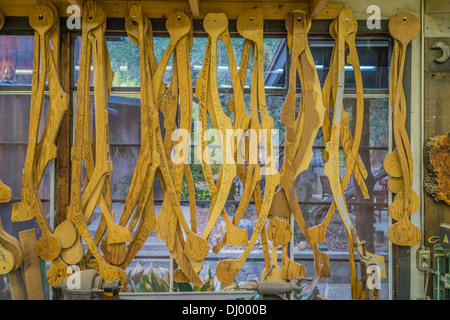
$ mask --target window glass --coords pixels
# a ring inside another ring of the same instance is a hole
[[[22,179],[22,172],[24,167],[27,150],[29,125],[31,95],[25,92],[22,94],[0,94],[0,178],[4,184],[8,186],[12,192],[12,201],[7,203],[0,204],[0,218],[5,231],[18,239],[18,232],[27,229],[36,228],[38,239],[41,234],[40,229],[34,219],[22,222],[11,222],[12,204],[21,201]],[[44,172],[38,192],[45,212],[49,216],[50,208],[50,191],[51,179],[50,172],[51,164],[48,164]],[[41,115],[41,125],[39,129],[38,139],[40,139],[43,131],[44,125],[47,119],[49,101],[48,95],[44,95],[44,100]]]
[[[366,184],[369,190],[370,200],[364,200],[353,175],[344,191],[346,196],[351,219],[358,230],[371,230],[364,239],[375,252],[387,252],[387,229],[388,223],[386,178],[382,165],[388,146],[389,102],[387,96],[370,96],[370,89],[381,89],[387,94],[389,70],[389,41],[358,38],[357,45],[366,96],[364,103],[364,133],[361,141],[360,156],[369,174]],[[112,70],[114,74],[113,83],[114,93],[110,97],[108,107],[109,120],[110,152],[114,168],[111,177],[112,198],[116,222],[120,218],[134,171],[140,147],[141,134],[140,125],[140,95],[130,92],[135,88],[138,92],[140,85],[139,48],[125,36],[106,36]],[[0,161],[0,179],[12,188],[15,201],[20,201],[21,173],[25,159],[28,136],[30,93],[20,95],[0,95]],[[322,130],[318,131],[314,146],[313,156],[309,168],[300,174],[295,181],[298,198],[306,224],[310,227],[320,224],[333,199],[323,171],[325,146]],[[284,127],[280,122],[280,111],[286,96],[289,53],[284,38],[264,38],[264,65],[267,109],[274,122],[274,128],[278,133],[280,144],[279,160],[283,162]],[[6,48],[0,56],[0,85],[31,85],[34,36],[0,36],[1,47]],[[212,197],[205,182],[201,166],[197,164],[191,164],[191,169],[195,182],[196,213],[198,230],[203,230],[208,218]],[[218,41],[217,68],[219,95],[224,112],[234,120],[227,104],[233,93],[228,57],[225,43]],[[348,249],[345,229],[338,212],[334,212],[325,241],[320,244],[323,251],[343,253]],[[310,42],[312,54],[322,86],[329,70],[333,41],[312,36]],[[193,87],[202,69],[207,38],[195,36],[190,54],[190,63]],[[131,268],[160,262],[153,258],[154,244],[158,242],[160,251],[166,250],[164,243],[152,233]],[[345,111],[353,113],[348,126],[354,133],[356,100],[352,91],[355,87],[353,72],[350,66],[346,66],[346,87],[349,93],[344,100]],[[15,224],[10,223],[11,203],[0,205],[0,215],[5,229],[15,235],[26,226],[36,226],[34,221]],[[231,219],[235,214],[244,189],[239,179],[235,179],[225,208]],[[261,242],[259,238],[252,252],[252,257],[262,260],[258,270],[239,272],[238,280],[246,280],[254,274],[259,277],[264,266]],[[294,221],[294,255],[309,255],[311,251],[298,227]],[[50,208],[50,168],[46,169],[39,192],[47,213]],[[246,111],[250,115],[250,94],[253,52],[251,52],[246,74],[244,99]],[[154,48],[157,61],[161,61],[170,39],[158,36],[154,38]],[[209,239],[212,247],[224,234],[225,222],[220,217]],[[244,38],[237,37],[231,39],[236,62],[240,66]],[[74,43],[74,86],[77,82],[81,37],[76,37]],[[242,219],[254,227],[257,219],[256,208],[252,200]],[[159,212],[164,194],[156,177],[154,196],[155,200],[155,214]],[[181,194],[183,211],[189,216],[188,200],[192,197],[184,183]],[[101,209],[97,207],[88,226],[93,235],[101,217]],[[173,59],[171,58],[165,70],[163,81],[169,84],[173,75]],[[340,150],[340,173],[342,178],[345,171],[345,152]],[[224,246],[236,257],[245,246]],[[194,93],[193,114],[194,120],[198,119],[198,100]],[[218,179],[220,171],[220,164],[212,164],[213,178]],[[41,115],[44,124],[47,116],[48,100],[47,95],[44,100],[46,106]],[[91,97],[91,126],[94,122],[94,102]],[[301,95],[297,94],[296,113],[299,108]],[[190,152],[196,151],[195,138]],[[263,190],[265,181],[263,177],[260,184]],[[213,127],[208,117],[208,129]],[[44,129],[41,125],[39,137]],[[213,270],[215,262],[210,262]],[[250,269],[254,264],[246,264]],[[211,145],[218,144],[216,139]],[[84,169],[83,184],[86,175]],[[216,257],[223,258],[221,253]],[[120,88],[125,88],[120,94]]]
[[[388,40],[358,39],[356,43],[362,76],[364,89],[387,89],[389,77],[389,48],[390,44]],[[330,63],[334,42],[333,40],[310,40],[309,42],[321,83],[323,84],[330,68]],[[345,85],[347,89],[355,89],[355,80],[352,66],[346,64],[345,69]]]
[[[34,38],[33,36],[24,36],[0,35],[0,46],[1,50],[0,59],[0,85],[31,85],[32,80],[33,66]]]
[[[140,87],[140,78],[139,47],[134,44],[128,37],[106,37],[106,41],[108,49],[111,69],[114,73],[112,86],[116,87]],[[81,43],[81,37],[79,36],[75,38],[74,55],[74,84],[77,85],[79,70]],[[93,68],[91,64],[91,73],[90,82],[93,86]]]

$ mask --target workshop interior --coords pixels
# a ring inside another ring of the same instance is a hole
[[[450,300],[450,0],[258,0],[250,2],[235,0],[27,0],[13,1],[1,0],[0,5],[0,300],[285,300],[296,301],[317,300]]]

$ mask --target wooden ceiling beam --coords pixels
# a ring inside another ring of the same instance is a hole
[[[81,0],[66,0],[72,5],[76,5],[80,7],[81,8],[83,8],[83,2],[85,1]]]
[[[450,0],[426,0],[425,3],[425,9],[426,13],[441,13],[450,12]]]
[[[263,8],[264,20],[284,20],[287,13],[296,10],[302,10],[310,13],[310,4],[314,2],[313,6],[314,10],[315,20],[332,20],[336,18],[345,6],[344,2],[330,2],[324,4],[324,0],[310,0],[310,2],[291,0],[269,1],[261,0],[263,1],[209,0],[193,0],[167,1],[161,0],[153,1],[143,0],[139,1],[135,0],[96,0],[96,3],[105,9],[109,18],[123,18],[127,16],[130,8],[133,4],[138,3],[142,5],[144,14],[151,18],[167,18],[173,11],[182,11],[188,14],[192,14],[193,18],[202,19],[207,13],[214,12],[222,12],[226,14],[229,19],[237,19],[244,11],[252,9],[256,7]],[[30,11],[36,4],[36,0],[14,0],[6,4],[0,3],[0,10],[7,16],[29,16]],[[86,0],[50,0],[57,7],[59,15],[63,17],[71,16],[66,11],[68,6],[72,4],[82,5]]]
[[[328,2],[328,0],[309,0],[309,12],[312,19],[313,19],[318,16],[323,9],[324,9]]]
[[[193,18],[198,18],[200,15],[200,0],[189,0],[190,7]]]

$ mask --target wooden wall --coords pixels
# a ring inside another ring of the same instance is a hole
[[[432,45],[436,42],[440,41],[450,45],[450,37],[425,37],[425,54],[424,91],[425,95],[424,108],[424,141],[439,135],[442,135],[450,132],[450,59],[443,63],[438,63],[433,60],[440,56],[442,52],[438,50],[431,50]],[[450,223],[450,206],[444,202],[437,202],[430,196],[424,193],[424,224],[425,246],[432,246],[427,241],[430,237],[438,235],[440,223]],[[440,26],[447,29],[450,27],[450,16],[446,26],[445,24]]]

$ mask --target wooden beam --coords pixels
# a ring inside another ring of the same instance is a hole
[[[325,7],[328,2],[328,0],[309,0],[309,12],[312,19],[313,19],[319,15],[319,14]]]
[[[70,123],[71,115],[73,112],[73,102],[71,98],[69,98],[69,109],[65,114],[61,123],[59,133],[56,142],[57,147],[56,170],[56,201],[55,206],[56,210],[56,224],[58,225],[67,219],[67,209],[70,203],[70,130]],[[71,63],[70,56],[71,52],[70,37],[70,32],[65,32],[61,34],[61,42],[60,55],[61,59],[60,63],[61,83],[62,88],[68,93],[70,92],[70,73]]]
[[[43,289],[39,257],[36,251],[36,242],[37,244],[36,229],[30,229],[23,231],[19,232],[19,240],[23,254],[23,269],[27,300],[44,300]]]
[[[36,0],[15,0],[13,1],[8,1],[8,3],[0,3],[0,11],[2,11],[5,17],[8,16],[15,16],[28,17],[31,11],[39,2]],[[60,17],[66,17],[72,14],[67,12],[67,8],[72,4],[78,5],[82,8],[84,0],[49,0],[49,2],[53,3],[57,9]]]
[[[450,0],[426,0],[425,7],[426,13],[441,13],[450,12]]]
[[[296,10],[310,11],[308,2],[286,1],[247,1],[243,2],[233,1],[207,1],[203,0],[201,4],[199,18],[203,18],[207,13],[214,12],[222,12],[226,14],[229,19],[237,19],[242,12],[256,7],[263,8],[264,20],[284,20],[287,13]],[[159,18],[166,17],[175,10],[179,10],[188,13],[190,12],[190,8],[187,2],[186,3],[174,1],[141,1],[144,13],[151,18]],[[345,6],[344,3],[338,3],[328,3],[323,9],[315,18],[317,20],[334,20]],[[110,1],[102,1],[106,4]]]
[[[198,18],[200,15],[200,0],[189,0],[189,4],[190,4],[191,11],[193,18]]]
[[[301,2],[294,0],[268,1],[264,0],[257,1],[215,0],[203,0],[198,6],[199,12],[198,16],[193,18],[203,18],[207,13],[214,12],[222,12],[226,14],[229,19],[237,19],[242,12],[256,7],[263,8],[264,20],[285,20],[287,13],[296,10],[301,10],[309,12],[309,3],[304,1]],[[95,2],[106,10],[108,18],[123,18],[127,16],[130,8],[133,4],[138,3],[142,5],[144,13],[150,18],[167,18],[173,11],[182,11],[188,14],[196,14],[192,11],[191,2],[199,3],[199,0],[179,1],[149,1],[145,0],[141,1],[113,0],[99,0]],[[36,0],[16,0],[4,4],[0,4],[0,10],[7,16],[29,16],[30,11],[36,4]],[[326,3],[322,9],[315,17],[316,20],[334,20],[345,6],[344,2],[334,2],[332,3]],[[59,15],[63,17],[71,16],[66,11],[68,6],[73,2],[82,3],[82,0],[50,0],[57,7]]]
[[[80,8],[84,8],[83,7],[84,0],[66,0],[72,5],[76,5],[80,7]]]

